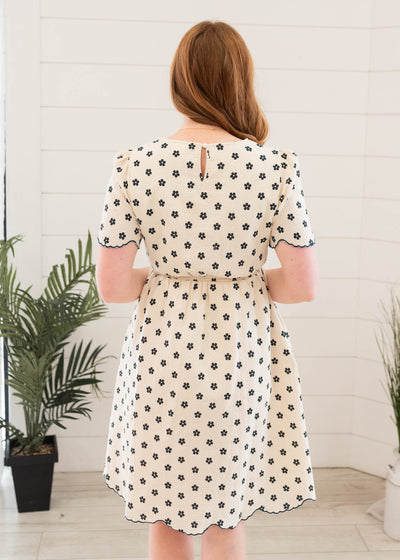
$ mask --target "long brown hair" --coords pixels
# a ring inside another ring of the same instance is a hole
[[[247,46],[240,34],[230,25],[222,21],[203,20],[190,28],[182,38],[175,53],[170,70],[170,92],[173,104],[178,111],[199,123],[218,126],[235,136],[243,139],[249,138],[263,145],[269,135],[269,124],[255,96],[253,81],[254,77],[254,64]]]

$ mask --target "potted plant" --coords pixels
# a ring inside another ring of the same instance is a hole
[[[92,242],[89,231],[85,248],[79,238],[77,256],[71,248],[65,254],[66,263],[53,266],[41,296],[35,299],[31,294],[31,286],[24,290],[16,278],[16,271],[10,260],[10,254],[14,255],[14,245],[23,239],[18,235],[0,242],[0,335],[4,340],[5,353],[8,366],[8,377],[5,381],[22,407],[25,421],[25,432],[6,420],[0,417],[0,428],[6,428],[6,449],[4,464],[12,468],[15,493],[19,512],[49,510],[54,462],[59,461],[56,436],[47,434],[52,425],[65,429],[63,421],[84,415],[91,418],[88,397],[89,392],[83,387],[93,388],[97,396],[104,395],[98,386],[101,381],[98,377],[100,364],[109,356],[100,357],[105,345],[92,347],[92,341],[71,343],[69,339],[79,327],[104,315],[108,309],[98,295],[95,279],[95,266],[92,262]]]
[[[388,465],[384,509],[384,529],[385,533],[396,540],[400,540],[400,423],[400,298],[396,296],[392,288],[391,295],[390,305],[387,309],[381,300],[380,304],[384,314],[385,325],[380,327],[380,339],[375,335],[382,359],[387,379],[387,394],[391,401],[394,413],[394,418],[391,416],[396,426],[398,439],[398,445],[393,450],[395,458],[394,465]]]

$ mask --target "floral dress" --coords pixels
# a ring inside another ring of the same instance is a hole
[[[107,485],[123,498],[125,519],[145,523],[164,522],[167,526],[190,535],[202,534],[210,525],[231,529],[258,510],[271,514],[289,511],[316,497],[299,373],[288,331],[261,272],[269,251],[282,241],[301,248],[315,244],[302,186],[297,153],[262,145],[249,139],[218,143],[198,143],[162,137],[114,154],[97,241],[108,248],[134,243],[138,249],[143,239],[151,267],[140,296],[134,303],[132,314],[124,337],[110,417],[103,476]],[[201,170],[201,150],[206,150],[205,175]]]

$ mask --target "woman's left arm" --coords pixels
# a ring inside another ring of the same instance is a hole
[[[135,243],[129,243],[123,246],[115,248],[111,247],[98,246],[98,258],[96,268],[96,279],[99,292],[104,302],[111,303],[123,303],[135,301],[140,295],[146,280],[150,271],[150,267],[133,268],[134,261],[138,250]]]

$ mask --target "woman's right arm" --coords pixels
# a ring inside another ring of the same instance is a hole
[[[281,303],[296,303],[308,301],[312,301],[315,297],[318,285],[319,277],[318,265],[315,246],[301,247],[292,246],[284,241],[277,244],[275,250],[281,264],[281,268],[268,269],[264,269],[264,278],[268,286],[272,300]]]

